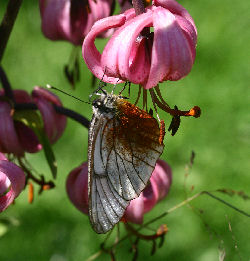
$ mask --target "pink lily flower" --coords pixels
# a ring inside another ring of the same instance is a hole
[[[90,30],[95,21],[108,16],[111,15],[112,9],[113,0],[39,0],[40,6],[40,10],[42,21],[42,31],[46,37],[52,40],[66,40],[76,45],[81,45],[83,40],[86,35]],[[105,34],[101,36],[106,37]]]
[[[168,80],[175,81],[180,79],[185,76],[190,72],[195,59],[197,32],[193,20],[187,11],[179,4],[173,0],[155,0],[153,6],[147,8],[145,13],[136,16],[134,9],[129,9],[123,14],[108,17],[96,22],[86,37],[83,43],[82,50],[83,57],[88,67],[95,76],[105,82],[115,84],[122,81],[128,81],[133,83],[142,85],[146,90],[154,87],[160,82]],[[97,35],[111,28],[117,28],[101,54],[100,54],[95,45],[95,39]],[[141,35],[142,30],[148,27],[153,27],[154,31],[146,37]]]
[[[25,151],[32,153],[39,151],[43,147],[39,142],[37,137],[33,131],[33,130],[26,126],[22,123],[13,120],[13,111],[10,104],[5,101],[0,101],[0,122],[1,120],[0,129],[0,146],[1,152],[8,153],[12,153],[18,156],[23,156]],[[28,103],[33,101],[27,92],[22,90],[14,90],[14,96],[17,103]],[[1,92],[0,96],[3,96],[3,92]]]
[[[66,116],[57,113],[53,107],[53,103],[54,104],[58,106],[62,106],[62,104],[58,97],[52,93],[45,89],[40,87],[36,86],[32,92],[32,97],[36,104],[42,116],[45,131],[48,137],[51,144],[55,143],[61,136],[65,129],[67,120]]]
[[[143,218],[144,214],[148,212],[161,200],[166,196],[168,192],[171,185],[172,179],[172,174],[171,169],[167,163],[162,160],[158,160],[155,168],[151,176],[149,183],[139,197],[131,201],[124,214],[123,221],[139,224],[143,223]],[[67,179],[66,184],[66,188],[69,198],[76,208],[85,214],[88,214],[88,176],[87,161],[80,166],[71,171]]]
[[[0,153],[0,212],[4,211],[13,201],[20,193],[23,189],[25,185],[25,175],[21,168],[16,165],[13,163],[8,161],[4,155],[4,154]]]
[[[0,101],[0,151],[4,153],[12,153],[18,156],[23,156],[24,152],[35,153],[42,149],[42,146],[39,141],[38,138],[32,129],[21,122],[17,121],[13,119],[13,110],[10,104],[6,101]],[[35,101],[42,116],[45,131],[51,143],[55,143],[62,134],[66,126],[66,117],[62,115],[57,114],[54,109],[52,103],[60,106],[62,105],[59,99],[55,95],[44,89],[36,87],[32,94],[33,98],[25,91],[21,90],[14,90],[14,95],[16,103],[29,103]],[[3,96],[3,92],[1,92],[0,96]]]
[[[66,185],[66,190],[68,194],[69,198],[76,208],[85,214],[88,214],[88,169],[87,162],[83,163],[83,164],[71,171],[67,178]]]

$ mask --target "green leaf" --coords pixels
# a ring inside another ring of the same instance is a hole
[[[21,122],[25,125],[33,129],[42,129],[43,127],[43,125],[41,119],[39,115],[36,111],[28,110],[18,110],[20,111],[15,111],[14,116],[13,114],[13,119],[17,121]]]
[[[29,127],[34,131],[43,147],[46,159],[52,173],[53,178],[56,178],[57,172],[57,163],[51,145],[47,136],[45,132],[44,133],[43,125],[41,119],[39,115],[36,111],[28,110],[20,110],[14,112],[13,119],[20,122]]]
[[[57,174],[57,164],[54,153],[52,149],[51,145],[47,136],[43,130],[44,129],[37,129],[35,132],[39,139],[39,140],[41,143],[42,144],[45,155],[46,158],[49,166],[52,173],[53,178],[55,179]]]

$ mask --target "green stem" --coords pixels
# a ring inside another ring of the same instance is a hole
[[[99,257],[103,252],[102,250],[101,250],[97,252],[88,258],[86,261],[92,261]]]
[[[227,202],[223,200],[218,197],[207,191],[202,191],[190,197],[178,204],[168,210],[164,212],[156,218],[152,219],[138,228],[137,230],[138,232],[145,227],[154,222],[162,218],[179,208],[187,204],[200,196],[205,194],[215,199],[231,208],[244,215],[248,217],[250,217],[250,214],[247,213],[241,210]],[[131,235],[129,234],[120,239],[117,243],[113,244],[110,248],[116,247],[119,244],[126,239]]]
[[[242,210],[234,206],[227,202],[222,199],[218,198],[220,197],[215,196],[209,192],[207,191],[203,191],[203,194],[206,194],[215,199],[226,205],[240,213],[248,217],[250,217],[250,214],[249,214]]]
[[[190,197],[178,204],[171,208],[167,211],[163,213],[159,216],[149,221],[141,226],[138,230],[138,231],[152,223],[160,219],[174,211],[179,208],[187,204],[191,201],[203,194],[203,192],[200,192],[196,194],[191,197]]]

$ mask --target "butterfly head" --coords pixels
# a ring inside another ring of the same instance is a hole
[[[120,97],[112,94],[101,94],[101,97],[97,99],[95,99],[92,103],[93,108],[101,113],[112,113],[116,111],[116,103],[118,99],[122,99]]]

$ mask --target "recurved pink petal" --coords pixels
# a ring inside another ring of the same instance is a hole
[[[144,202],[143,193],[141,193],[139,197],[131,201],[125,212],[124,217],[124,218],[127,222],[131,222],[137,224],[142,224],[143,222],[144,206]]]
[[[0,128],[0,146],[3,151],[1,152],[10,153],[14,153],[15,155],[22,156],[24,152],[19,142],[17,134],[15,130],[14,124],[13,120],[11,116],[11,106],[6,102],[4,102],[0,101],[0,117],[1,121]]]
[[[88,214],[88,168],[87,163],[88,162],[84,163],[80,166],[69,173],[66,183],[66,189],[69,197],[71,201],[75,206],[78,209],[82,212],[86,214]]]
[[[111,12],[112,0],[89,0],[89,6],[91,11],[88,15],[88,19],[84,32],[84,36],[86,36],[89,32],[91,28],[95,22],[101,19],[109,16]],[[109,30],[106,32],[104,32],[98,35],[97,37],[107,37],[111,34],[113,30]]]
[[[190,46],[194,46],[194,52],[197,42],[197,31],[195,25],[193,24],[188,20],[181,16],[177,15],[175,15],[176,18],[178,23],[182,29],[187,35],[186,36],[190,42]]]
[[[9,191],[5,194],[6,193],[2,194],[0,192],[0,212],[4,211],[13,201],[20,193],[23,189],[25,185],[25,175],[20,167],[19,167],[13,163],[6,160],[0,160],[0,181],[4,181],[5,179],[5,182],[0,182],[0,186],[2,184],[6,190],[6,185],[8,190],[9,185],[11,185]]]
[[[33,130],[25,125],[21,122],[15,122],[15,127],[19,140],[20,143],[23,149],[27,152],[31,153],[35,153],[42,149],[42,146],[39,141]]]
[[[1,195],[5,194],[8,189],[10,185],[10,181],[7,177],[7,176],[0,172],[0,198],[1,196]],[[1,154],[0,152],[0,161],[3,160],[7,160],[7,159],[2,152]]]
[[[35,87],[33,91],[32,92],[32,97],[34,100],[42,116],[44,124],[44,128],[47,135],[51,143],[55,142],[59,139],[63,132],[66,126],[66,117],[62,115],[57,113],[53,107],[53,104],[60,106],[62,105],[58,97],[52,93],[43,88],[39,87]]]
[[[150,179],[151,183],[156,185],[157,189],[158,195],[157,201],[162,200],[167,194],[170,188],[172,181],[172,171],[170,167],[166,162],[162,160],[158,160],[156,164],[155,169]]]
[[[175,16],[169,11],[161,7],[156,7],[153,12],[154,38],[152,53],[151,67],[147,84],[145,86],[146,90],[155,86],[160,82],[166,79],[173,80],[178,80],[183,77],[189,73],[192,67],[193,63],[193,55],[189,43],[177,21]]]
[[[6,176],[1,173],[0,174],[0,197],[7,191],[10,185],[10,181],[9,180]]]
[[[134,83],[143,83],[146,81],[150,66],[150,58],[145,46],[145,40],[142,38],[138,38],[139,35],[143,28],[149,26],[152,22],[152,14],[150,10],[148,10],[147,13],[141,15],[133,18],[128,21],[121,27],[116,31],[110,40],[107,44],[104,50],[102,55],[101,62],[103,69],[105,66],[108,75],[114,77],[120,78],[124,80],[128,80]]]
[[[66,0],[58,0],[48,1],[40,0],[41,13],[42,17],[42,30],[45,36],[51,40],[68,39],[70,38],[70,1]]]
[[[41,17],[43,15],[46,5],[47,0],[39,0],[39,5]]]
[[[4,154],[0,152],[0,160],[7,160],[7,159]]]
[[[4,174],[0,172],[0,214],[3,211],[13,202],[14,198],[15,198],[13,193],[10,193],[10,191],[8,191],[10,186],[10,180]]]
[[[28,103],[32,102],[32,98],[31,97],[26,91],[22,90],[15,90],[13,91],[14,93],[14,97],[16,102],[19,103]]]
[[[122,14],[120,15],[112,16],[105,18],[102,19],[96,22],[93,26],[91,30],[85,38],[82,48],[82,54],[85,61],[88,67],[97,78],[101,79],[105,82],[115,84],[122,82],[118,78],[110,77],[106,76],[106,71],[105,73],[106,68],[103,69],[101,63],[101,55],[97,49],[94,43],[96,38],[100,33],[104,32],[109,29],[112,28],[118,27],[124,24],[126,20],[126,16]],[[112,57],[109,58],[112,59]]]
[[[186,9],[177,2],[174,0],[154,0],[154,5],[157,6],[161,6],[167,9],[172,13],[182,17],[189,21],[192,25],[194,27],[191,29],[195,31],[195,40],[196,42],[197,34],[197,30],[194,22],[191,16]]]
[[[174,14],[176,18],[178,23],[183,30],[186,34],[186,37],[189,42],[191,50],[192,50],[193,62],[194,62],[195,57],[196,53],[195,49],[197,41],[197,30],[194,22],[191,16],[186,9],[177,2],[173,0],[157,0],[153,3],[157,6],[161,6],[168,9],[168,10]]]
[[[158,190],[157,185],[152,179],[152,177],[151,175],[150,182],[147,186],[142,193],[143,193],[144,203],[144,213],[146,213],[148,212],[156,205],[158,197]]]
[[[52,40],[67,40],[71,42],[76,45],[81,45],[84,38],[91,28],[94,22],[102,18],[110,15],[113,9],[112,8],[113,0],[80,0],[82,1],[74,0],[50,0],[48,1],[44,0],[40,0],[40,10],[42,21],[42,31],[46,37]],[[104,37],[108,34],[106,33],[100,37]]]
[[[66,15],[65,18],[66,22],[65,20],[63,31],[64,30],[66,29],[67,33],[67,37],[65,37],[65,40],[67,40],[71,42],[76,45],[81,45],[84,38],[86,34],[86,28],[88,27],[89,17],[89,13],[87,9],[87,0],[83,0],[81,1],[68,1],[71,3],[66,7],[70,9],[69,10]],[[62,24],[62,21],[58,22]]]

